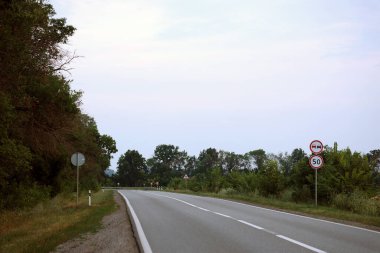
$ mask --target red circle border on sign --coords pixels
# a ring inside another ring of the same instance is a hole
[[[324,163],[324,160],[322,156],[318,155],[311,155],[309,159],[309,163],[310,167],[317,170],[323,167]],[[313,157],[318,157],[320,158],[322,162],[320,166],[318,167],[314,167],[311,163],[311,161]]]
[[[317,155],[323,152],[324,148],[322,142],[318,140],[314,140],[310,143],[309,147],[310,151],[315,155]],[[313,142],[319,142],[321,144],[321,148],[322,147],[320,152],[313,152],[312,149],[312,143],[315,143]]]

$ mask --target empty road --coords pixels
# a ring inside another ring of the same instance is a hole
[[[119,190],[119,192],[127,198],[135,213],[138,218],[152,252],[162,253],[179,252],[216,252],[220,253],[225,252],[304,252],[371,253],[380,253],[380,233],[378,232],[301,216],[267,209],[225,200],[172,193],[149,191]]]

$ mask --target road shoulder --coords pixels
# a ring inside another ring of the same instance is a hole
[[[102,220],[102,228],[95,233],[86,234],[80,237],[66,242],[58,246],[54,252],[55,253],[85,253],[96,252],[103,253],[124,252],[137,253],[139,252],[133,232],[131,223],[127,214],[126,205],[120,194],[115,191],[113,195],[115,201],[119,207],[118,210],[111,214],[106,216]]]

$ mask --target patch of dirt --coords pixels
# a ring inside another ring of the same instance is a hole
[[[53,253],[117,253],[122,252],[135,253],[139,252],[132,228],[126,209],[126,205],[120,194],[114,191],[114,200],[119,205],[119,209],[113,213],[103,218],[102,223],[103,227],[94,234],[87,234],[79,238],[68,241],[58,246]]]

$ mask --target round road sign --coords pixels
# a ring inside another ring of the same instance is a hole
[[[324,162],[322,157],[318,155],[312,155],[309,159],[309,163],[312,168],[315,169],[319,169],[323,166]]]
[[[317,140],[315,140],[310,143],[310,148],[311,152],[315,155],[317,155],[321,153],[322,153],[323,149],[323,145],[321,141]]]
[[[85,158],[83,154],[78,152],[74,153],[71,157],[71,163],[75,166],[82,166],[85,162]]]

